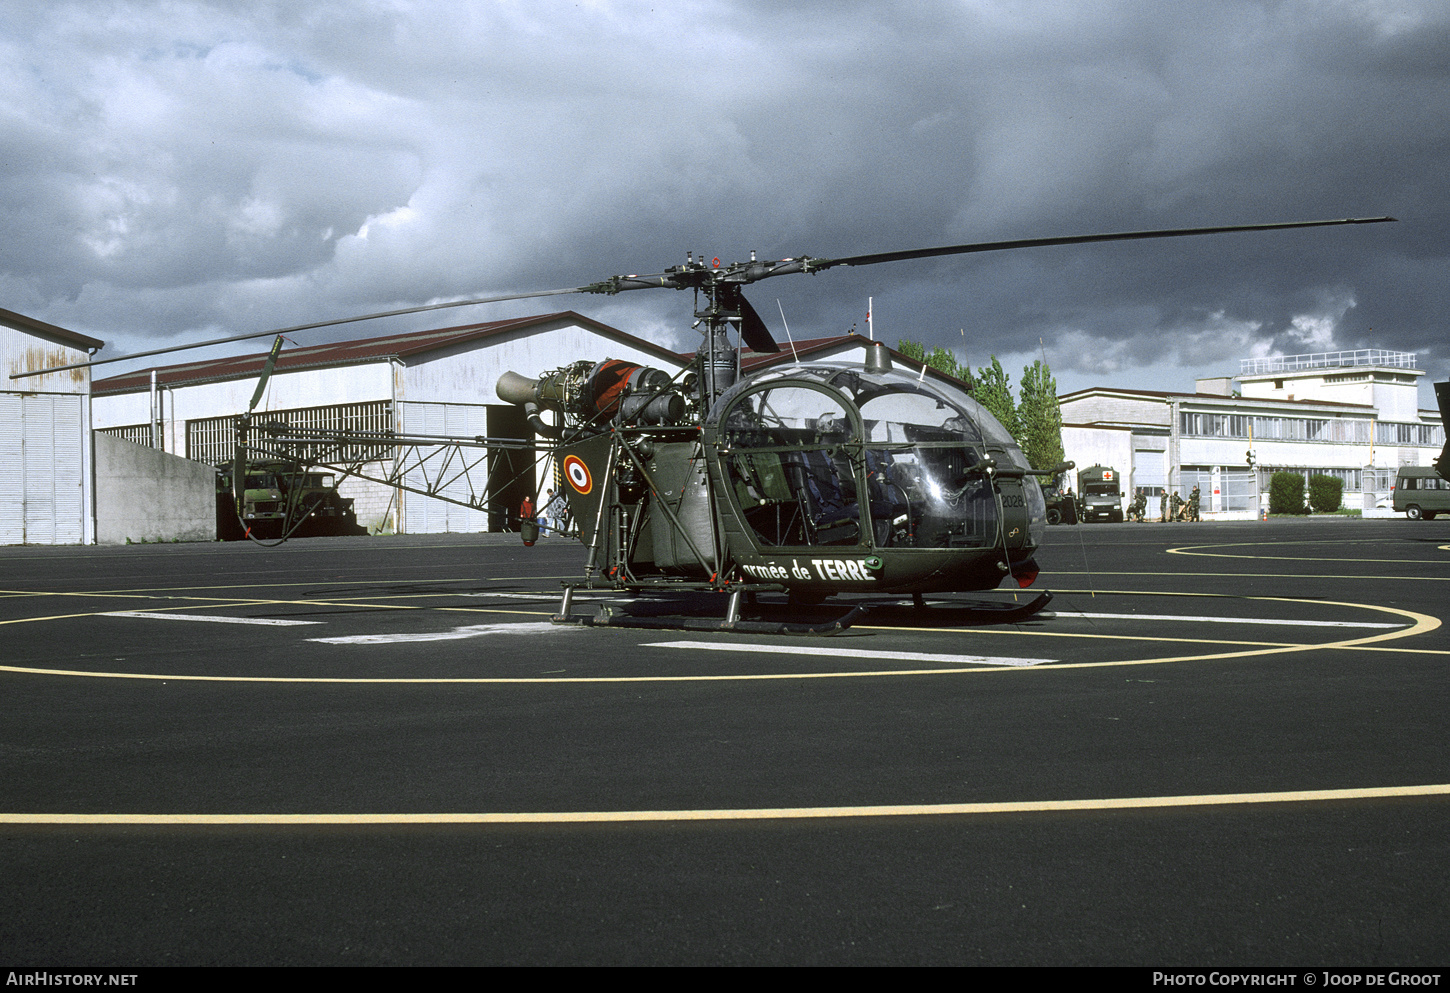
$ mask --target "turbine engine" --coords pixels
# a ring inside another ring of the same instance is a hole
[[[500,376],[496,391],[501,400],[523,406],[532,426],[545,436],[560,437],[559,429],[543,422],[539,415],[539,407],[560,411],[572,426],[594,431],[602,430],[609,424],[654,426],[678,423],[685,416],[687,405],[683,395],[672,387],[672,377],[664,371],[620,360],[608,359],[595,363],[583,360],[543,374],[537,380],[509,371]]]

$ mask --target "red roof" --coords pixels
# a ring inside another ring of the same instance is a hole
[[[741,351],[741,370],[746,373],[760,370],[771,365],[796,362],[798,356],[802,359],[841,348],[863,347],[871,342],[858,335],[849,334],[825,338],[805,339],[794,343],[794,352],[789,341],[780,343],[780,351],[773,353],[760,353],[747,348]]]
[[[277,372],[359,364],[396,357],[401,359],[553,323],[576,324],[663,358],[675,359],[674,352],[573,312],[567,311],[535,316],[300,347],[284,347],[276,363]],[[207,360],[155,368],[158,385],[177,385],[257,377],[265,365],[266,351],[249,355]],[[118,394],[149,389],[152,369],[147,368],[92,382],[92,395]]]

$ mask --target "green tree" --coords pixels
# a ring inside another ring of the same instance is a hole
[[[971,383],[971,373],[969,367],[958,363],[954,355],[948,350],[939,346],[933,348],[931,352],[927,353],[923,344],[902,338],[898,343],[898,351],[910,358],[966,382]]]
[[[1309,502],[1312,509],[1319,513],[1333,513],[1338,511],[1342,504],[1343,481],[1337,477],[1321,474],[1317,474],[1309,478]]]
[[[925,348],[921,343],[906,339],[898,339],[897,351],[915,361],[922,362],[925,358]]]
[[[997,358],[993,354],[990,367],[979,367],[974,378],[974,396],[1007,430],[1014,439],[1021,439],[1021,424],[1016,404],[1013,398],[1010,377],[1006,374]]]
[[[1270,479],[1270,514],[1303,514],[1308,512],[1305,502],[1305,479],[1301,474],[1290,472],[1274,472]]]
[[[1038,359],[1025,368],[1020,384],[1020,401],[1017,411],[1020,422],[1020,433],[1013,431],[1031,466],[1036,469],[1052,468],[1065,460],[1061,432],[1061,414],[1056,392],[1055,380],[1045,362]]]
[[[970,366],[959,362],[949,350],[938,346],[927,352],[924,344],[901,338],[897,350],[908,357],[968,383],[973,395],[1008,431],[1022,447],[1033,468],[1049,468],[1062,462],[1064,457],[1061,436],[1061,416],[1056,397],[1056,384],[1045,362],[1037,361],[1025,368],[1021,386],[1021,404],[1014,400],[1011,380],[994,354],[990,365],[973,371]]]

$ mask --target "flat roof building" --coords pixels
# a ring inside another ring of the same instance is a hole
[[[1334,475],[1344,481],[1344,506],[1372,513],[1387,500],[1394,473],[1403,465],[1430,465],[1446,441],[1439,412],[1418,408],[1418,380],[1425,375],[1413,354],[1367,349],[1244,360],[1238,377],[1218,377],[1199,380],[1194,394],[1097,387],[1060,396],[1066,455],[1081,465],[1102,462],[1103,449],[1111,449],[1124,464],[1125,500],[1142,487],[1154,498],[1166,489],[1184,494],[1199,485],[1205,513],[1253,513],[1273,471]]]

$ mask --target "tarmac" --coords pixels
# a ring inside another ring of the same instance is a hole
[[[1256,965],[1435,966],[1450,960],[1450,750],[1446,746],[1450,521],[1318,519],[1052,527],[1038,557],[1051,606],[1022,623],[959,625],[954,609],[969,601],[1011,602],[1035,591],[932,597],[923,611],[875,606],[847,631],[825,638],[557,626],[560,583],[581,576],[584,550],[558,537],[525,549],[514,535],[449,535],[302,539],[269,549],[246,543],[0,548],[0,860],[7,898],[0,906],[0,960],[39,965],[709,964]],[[628,595],[597,589],[575,599],[580,612],[636,609]],[[685,606],[723,616],[724,597],[707,596]]]

